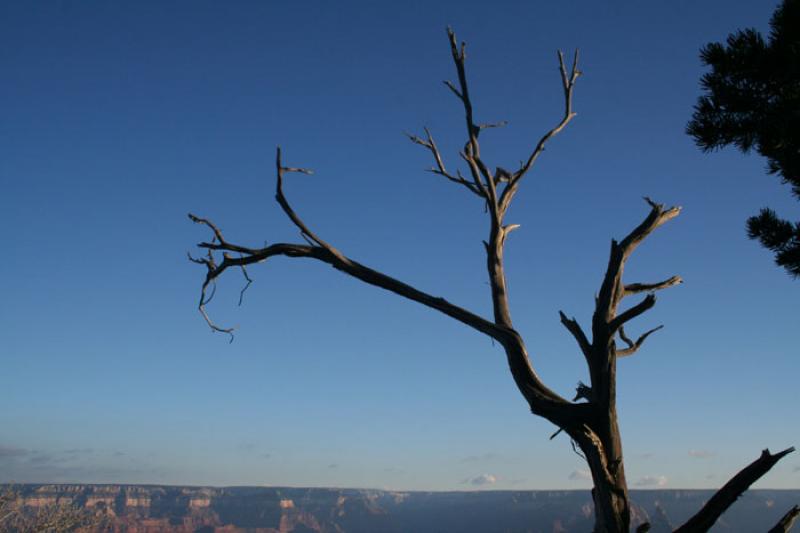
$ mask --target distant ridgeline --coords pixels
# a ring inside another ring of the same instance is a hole
[[[582,532],[591,531],[595,520],[589,491],[488,491],[466,492],[406,492],[358,489],[246,487],[219,488],[129,485],[65,485],[13,485],[27,508],[64,504],[105,510],[115,530],[136,533],[153,532],[210,533],[221,527],[226,532],[245,531],[263,533],[406,533]],[[671,526],[680,524],[699,509],[713,490],[647,490],[632,492],[634,526],[650,520],[653,533],[672,531]],[[715,531],[748,532],[760,530],[764,523],[774,523],[800,499],[800,490],[752,490],[745,493],[715,526]]]

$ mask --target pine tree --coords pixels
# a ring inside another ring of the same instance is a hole
[[[698,99],[691,122],[687,125],[687,132],[704,151],[712,151],[732,144],[745,154],[753,150],[767,159],[769,173],[780,176],[782,181],[791,186],[793,196],[800,201],[800,0],[784,0],[774,13],[770,23],[771,31],[767,41],[756,29],[741,30],[728,36],[726,43],[710,43],[701,50],[701,61],[712,69],[701,78],[704,94]],[[759,214],[747,220],[748,237],[758,240],[766,248],[774,252],[775,262],[795,278],[800,277],[800,223],[781,219],[772,209],[764,208]]]

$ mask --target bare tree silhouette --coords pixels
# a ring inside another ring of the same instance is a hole
[[[459,81],[444,83],[463,106],[467,138],[459,156],[467,166],[466,174],[449,169],[430,131],[426,127],[424,136],[408,135],[410,140],[430,152],[435,165],[429,171],[466,189],[485,204],[489,220],[488,239],[484,241],[494,317],[488,319],[444,299],[423,291],[350,258],[306,225],[290,204],[284,192],[284,181],[289,173],[312,174],[308,169],[286,166],[279,147],[276,156],[276,201],[299,231],[305,243],[276,243],[257,248],[236,244],[226,239],[217,225],[207,219],[190,214],[189,219],[210,229],[213,239],[198,244],[206,255],[189,259],[206,267],[198,308],[212,330],[233,336],[233,329],[216,325],[206,312],[206,305],[213,294],[216,281],[228,268],[241,269],[248,287],[251,280],[245,267],[279,256],[312,259],[326,263],[343,273],[436,310],[490,337],[504,348],[513,380],[533,413],[553,423],[570,438],[574,449],[584,457],[592,473],[597,532],[628,532],[631,526],[631,514],[616,407],[616,359],[634,355],[658,328],[644,332],[634,340],[625,333],[629,324],[656,304],[655,292],[682,283],[680,276],[649,283],[625,283],[622,278],[627,259],[651,233],[680,214],[680,207],[666,207],[645,197],[649,211],[642,221],[621,240],[612,240],[607,267],[597,297],[589,337],[576,320],[560,312],[561,322],[575,339],[589,369],[590,384],[579,383],[572,402],[547,387],[534,370],[522,335],[514,328],[508,298],[503,254],[507,236],[519,226],[505,221],[507,211],[522,182],[542,154],[547,143],[570,123],[575,116],[572,94],[580,74],[577,51],[568,67],[561,52],[557,55],[564,98],[563,116],[555,126],[546,131],[514,171],[490,165],[481,152],[479,137],[484,130],[505,125],[476,123],[465,70],[466,48],[448,28],[450,50]],[[736,475],[701,511],[677,531],[706,531],[737,497],[792,449],[774,455],[765,450],[760,458]],[[625,297],[644,295],[643,299],[623,310],[619,308]],[[617,338],[624,344],[618,349]]]

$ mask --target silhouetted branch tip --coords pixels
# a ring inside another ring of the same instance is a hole
[[[245,279],[246,283],[240,292],[238,305],[241,306],[243,302],[244,293],[246,292],[249,287],[253,282],[248,273],[245,265],[243,263],[240,268]]]
[[[561,311],[559,313],[560,321],[572,335],[578,344],[580,349],[587,361],[587,363],[591,363],[591,344],[577,321],[574,317],[570,319]]]
[[[643,198],[647,204],[651,206],[651,208],[658,210],[663,210],[664,205],[654,202],[650,197],[646,196],[643,197]]]
[[[443,83],[454,93],[456,97],[463,101],[464,97],[462,93],[457,89],[453,83],[448,80],[443,80]]]
[[[796,505],[791,509],[790,509],[768,533],[786,533],[791,530],[800,515],[800,506]]]
[[[221,244],[225,242],[221,232],[217,226],[212,222],[205,218],[198,217],[191,213],[188,213],[188,216],[191,221],[197,224],[202,224],[206,226],[212,230],[215,239]]]

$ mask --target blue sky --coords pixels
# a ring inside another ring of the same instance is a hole
[[[249,270],[255,281],[238,308],[239,276],[228,275],[209,309],[217,322],[238,326],[235,343],[210,332],[195,309],[203,269],[186,261],[186,252],[209,235],[186,219],[187,211],[214,219],[230,240],[252,244],[300,239],[274,201],[273,147],[282,145],[286,164],[315,168],[315,176],[290,176],[285,193],[308,224],[350,257],[488,316],[490,307],[482,254],[488,221],[476,197],[423,171],[432,162],[401,133],[430,127],[452,167],[464,135],[458,103],[440,81],[455,78],[443,29],[450,24],[468,44],[468,70],[478,121],[509,120],[507,129],[487,132],[482,150],[492,165],[514,167],[563,110],[554,51],[580,49],[583,74],[575,91],[576,120],[552,142],[515,201],[507,221],[523,225],[507,243],[507,270],[515,324],[525,337],[536,369],[551,387],[567,396],[586,375],[582,358],[558,320],[559,308],[587,323],[611,239],[622,236],[647,213],[642,195],[685,208],[681,216],[655,233],[628,264],[628,281],[653,281],[680,273],[686,283],[659,295],[659,304],[632,327],[630,333],[665,324],[636,357],[620,361],[618,402],[631,487],[716,487],[769,446],[774,451],[800,442],[794,420],[797,397],[797,283],[772,264],[770,255],[744,236],[744,220],[766,204],[796,219],[797,205],[776,178],[765,175],[764,160],[731,151],[702,155],[682,132],[699,91],[699,47],[744,26],[765,29],[777,1],[634,2],[588,2],[404,2],[6,2],[0,8],[0,181],[0,220],[6,229],[0,313],[0,481],[46,481],[385,487],[399,489],[588,488],[584,466],[563,437],[547,440],[554,427],[532,416],[513,385],[501,349],[462,325],[310,261],[283,259]],[[761,487],[800,488],[800,457],[789,456],[759,483]]]

